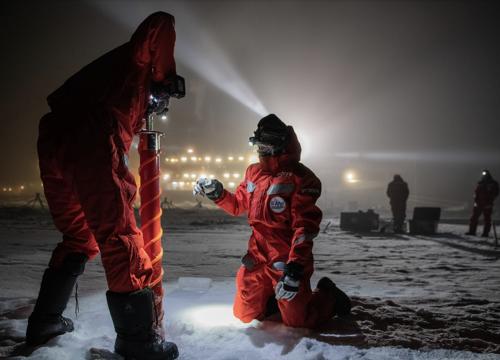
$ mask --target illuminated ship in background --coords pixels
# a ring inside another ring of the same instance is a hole
[[[199,177],[216,178],[223,182],[225,186],[229,189],[235,188],[242,180],[246,169],[250,163],[258,162],[257,154],[231,154],[223,156],[216,156],[198,153],[193,148],[188,148],[186,151],[175,154],[171,153],[162,155],[162,189],[169,191],[191,191],[195,182]]]

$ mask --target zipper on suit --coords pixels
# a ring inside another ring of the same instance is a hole
[[[260,220],[264,220],[264,212],[265,210],[263,206],[263,201],[266,195],[268,189],[271,182],[271,180],[266,180],[266,184],[263,188],[263,190],[260,195],[259,198],[258,207],[260,214],[259,212],[260,217],[259,218]]]

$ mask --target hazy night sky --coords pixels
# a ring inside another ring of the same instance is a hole
[[[134,29],[150,13],[161,9],[176,16],[178,73],[187,79],[188,93],[186,98],[172,103],[170,118],[161,128],[167,132],[165,144],[172,148],[192,145],[204,152],[248,151],[247,140],[260,116],[243,104],[259,100],[267,111],[275,113],[298,130],[305,152],[304,162],[319,174],[326,189],[339,196],[358,196],[342,185],[342,173],[347,167],[356,170],[360,177],[360,194],[376,193],[375,199],[385,196],[381,192],[394,173],[401,173],[417,195],[458,204],[469,199],[482,167],[487,167],[500,179],[500,7],[493,2],[420,2],[244,1],[136,1],[1,1],[1,98],[2,124],[0,148],[0,185],[36,180],[38,176],[36,149],[37,126],[40,118],[47,111],[46,96],[82,67],[104,53],[128,40]]]

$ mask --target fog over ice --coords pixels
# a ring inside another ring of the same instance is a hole
[[[2,74],[0,107],[3,113],[0,167],[0,184],[38,179],[35,148],[38,119],[48,110],[44,98],[75,71],[107,51],[127,40],[139,22],[150,13],[161,9],[176,15],[178,72],[187,78],[189,96],[172,104],[169,121],[161,126],[167,133],[164,143],[169,148],[195,146],[202,151],[216,153],[248,151],[247,139],[263,111],[273,112],[296,128],[304,147],[304,162],[315,170],[322,179],[326,192],[335,201],[355,200],[366,206],[384,201],[384,186],[394,173],[401,173],[409,182],[413,194],[438,204],[461,204],[469,200],[473,185],[483,167],[490,167],[494,176],[500,174],[499,110],[497,98],[500,89],[499,54],[497,48],[499,7],[493,3],[429,2],[223,1],[102,2],[18,1],[2,2],[1,21]],[[342,173],[349,168],[359,172],[360,182],[354,190],[343,183]]]

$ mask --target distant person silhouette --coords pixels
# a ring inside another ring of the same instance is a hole
[[[409,190],[408,185],[403,179],[400,175],[396,174],[393,179],[388,185],[387,191],[386,193],[390,200],[391,209],[393,217],[394,231],[396,233],[404,233],[404,224],[406,217],[406,212],[407,200],[409,196]]]
[[[484,217],[484,225],[482,237],[488,237],[490,232],[493,209],[494,202],[499,193],[499,187],[498,182],[494,180],[489,170],[486,169],[482,171],[482,176],[476,187],[474,197],[474,205],[473,212],[470,221],[469,231],[465,234],[470,235],[476,235],[476,232],[479,218],[483,213]]]

